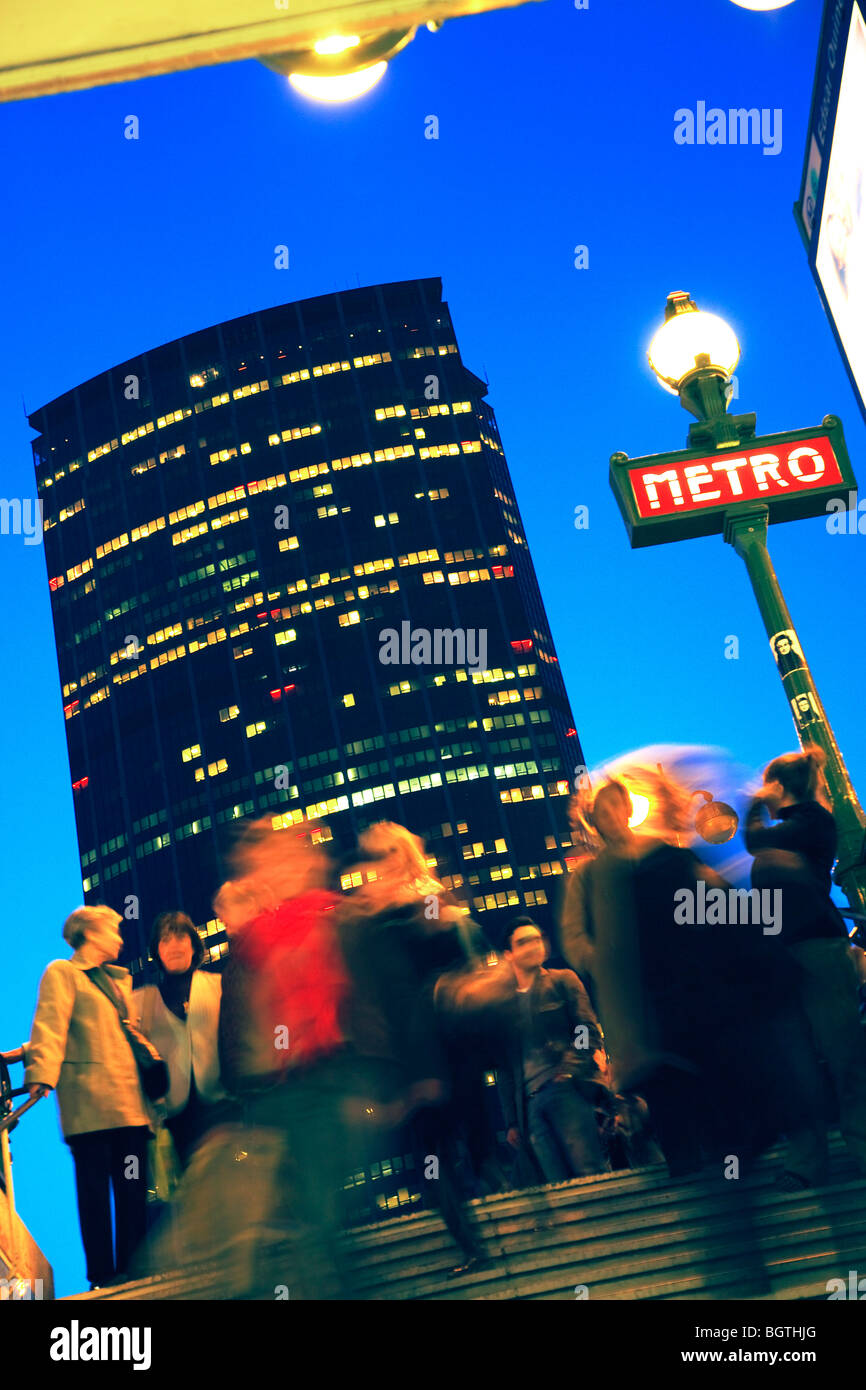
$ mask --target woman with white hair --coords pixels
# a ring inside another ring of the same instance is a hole
[[[131,1009],[131,984],[128,970],[114,964],[123,944],[118,928],[122,917],[106,906],[76,908],[63,925],[63,937],[73,949],[72,958],[52,960],[42,977],[30,1041],[27,1045],[25,1082],[32,1097],[56,1090],[62,1134],[73,1154],[81,1233],[90,1288],[122,1282],[133,1252],[145,1234],[149,1121],[135,1058],[120,1021]],[[109,1184],[114,1190],[115,1246],[113,1250]]]

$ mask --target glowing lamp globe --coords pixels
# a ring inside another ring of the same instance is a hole
[[[752,11],[770,11],[785,7],[793,1],[791,0],[733,0],[734,4]]]
[[[695,816],[695,829],[705,842],[716,845],[725,843],[731,839],[736,832],[739,818],[736,811],[726,803],[714,801],[710,792],[702,791],[694,794],[704,796],[706,800]]]
[[[665,314],[665,322],[652,339],[648,353],[650,365],[663,387],[678,395],[680,386],[693,372],[711,370],[726,378],[731,376],[739,360],[740,348],[733,330],[719,316],[699,310],[687,292],[674,292],[668,296]]]

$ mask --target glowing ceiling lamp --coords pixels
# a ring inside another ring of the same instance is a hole
[[[743,8],[754,11],[770,11],[780,9],[793,2],[790,0],[733,0],[734,3]]]
[[[303,95],[317,101],[333,104],[354,100],[371,90],[383,77],[390,59],[411,41],[417,31],[414,27],[407,30],[393,30],[376,35],[331,34],[316,42],[310,50],[273,54],[260,58],[263,64],[288,77],[291,87]]]
[[[359,71],[339,76],[326,77],[294,73],[289,75],[290,85],[302,95],[324,103],[339,103],[356,99],[370,90],[380,81],[388,65],[383,61]]]

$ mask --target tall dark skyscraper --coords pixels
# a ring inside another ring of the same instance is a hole
[[[180,906],[201,926],[215,959],[225,939],[211,909],[233,821],[266,813],[283,825],[315,821],[341,850],[372,820],[395,819],[425,837],[439,875],[467,904],[495,942],[507,917],[527,910],[546,923],[569,843],[564,807],[575,767],[583,760],[485,383],[463,365],[439,278],[350,290],[247,315],[141,354],[74,389],[30,416],[53,613],[86,902],[107,902],[125,915],[126,958],[136,967],[156,912]]]

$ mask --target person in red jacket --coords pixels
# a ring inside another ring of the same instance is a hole
[[[281,1207],[302,1236],[292,1297],[345,1297],[346,1281],[338,1244],[338,1201],[344,1178],[345,1041],[340,1022],[348,986],[334,927],[336,896],[325,888],[330,860],[307,832],[273,830],[269,818],[249,825],[231,857],[236,877],[220,891],[215,904],[232,933],[230,958],[224,975],[219,1047],[222,1081],[242,1101],[250,1130],[281,1134],[285,1160],[280,1171]]]

